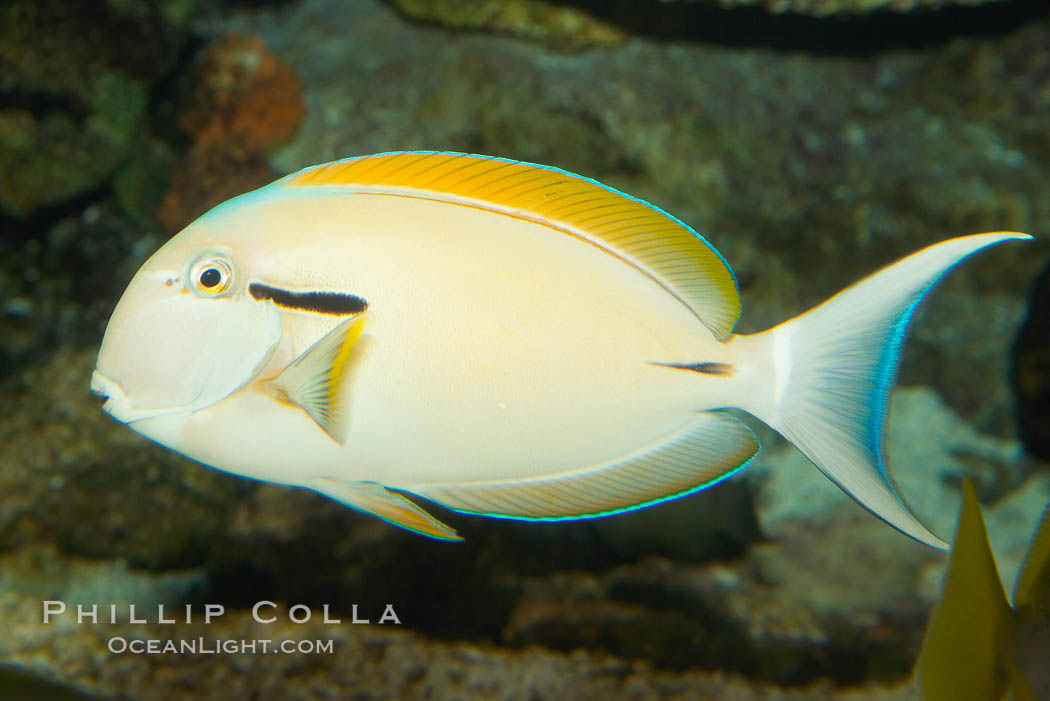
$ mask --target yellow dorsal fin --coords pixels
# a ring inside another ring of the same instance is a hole
[[[477,207],[549,225],[591,243],[645,272],[686,305],[720,340],[729,336],[739,316],[740,300],[733,273],[717,251],[688,226],[654,206],[590,179],[555,168],[491,157],[443,152],[396,152],[343,160],[304,169],[279,181],[284,186],[340,186],[352,192],[380,193],[438,200]]]

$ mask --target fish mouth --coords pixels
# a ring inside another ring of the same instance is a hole
[[[111,413],[111,408],[116,398],[125,396],[123,390],[118,383],[110,379],[96,369],[92,373],[90,383],[90,390],[94,394],[101,400],[101,408],[108,413]]]
[[[186,411],[183,407],[140,410],[133,406],[122,386],[96,369],[92,373],[90,384],[90,391],[102,400],[101,409],[121,423],[129,424],[158,416]]]

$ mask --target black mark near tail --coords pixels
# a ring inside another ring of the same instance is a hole
[[[689,363],[654,363],[652,365],[692,371],[708,375],[725,376],[732,375],[734,371],[733,365],[727,363],[711,362]]]

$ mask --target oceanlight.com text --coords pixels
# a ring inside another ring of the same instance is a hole
[[[260,639],[210,639],[202,637],[174,640],[127,638],[117,636],[109,639],[107,647],[110,652],[116,654],[291,654],[332,654],[334,650],[334,640],[298,640],[286,639],[282,640]]]

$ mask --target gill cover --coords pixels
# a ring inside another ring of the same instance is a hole
[[[255,301],[247,295],[243,285],[236,281],[220,294],[209,296],[198,294],[187,284],[171,284],[172,273],[146,265],[134,278],[120,300],[108,325],[99,354],[97,370],[118,386],[125,396],[113,405],[111,412],[118,420],[127,422],[153,415],[175,411],[197,411],[220,401],[250,381],[270,358],[282,332],[279,316],[272,303]],[[195,274],[194,263],[178,279]]]

